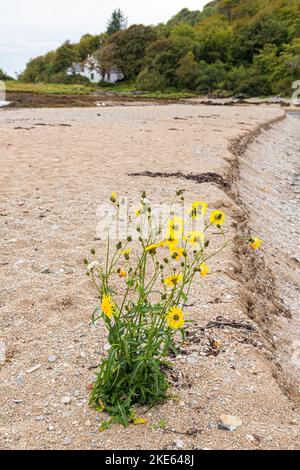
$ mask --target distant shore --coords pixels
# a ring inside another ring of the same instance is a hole
[[[9,104],[4,106],[6,109],[13,108],[65,108],[80,107],[87,108],[92,107],[130,105],[146,105],[157,104],[161,105],[177,103],[200,105],[223,106],[234,106],[238,105],[249,106],[274,106],[292,108],[298,109],[291,104],[290,100],[278,97],[260,98],[249,98],[249,99],[238,97],[227,98],[211,96],[188,97],[174,94],[142,94],[110,92],[100,91],[87,94],[26,92],[13,91],[13,92],[7,91],[6,98]]]

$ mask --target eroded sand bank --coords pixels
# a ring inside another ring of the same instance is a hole
[[[237,159],[231,143],[258,130],[261,125],[284,118],[283,110],[268,108],[242,108],[171,105],[164,106],[80,109],[7,110],[0,112],[0,147],[1,299],[1,340],[6,346],[6,362],[1,368],[0,415],[0,448],[34,448],[123,449],[174,449],[182,446],[186,449],[299,448],[299,416],[278,383],[274,356],[262,329],[249,319],[243,295],[244,281],[237,254],[230,251],[213,262],[213,275],[206,279],[201,290],[194,289],[190,314],[194,322],[192,338],[180,357],[174,361],[174,385],[177,399],[149,412],[150,425],[143,428],[131,427],[125,430],[116,425],[104,434],[97,431],[102,417],[88,407],[86,386],[92,381],[95,366],[104,352],[105,336],[102,328],[92,329],[89,322],[96,297],[85,276],[82,260],[96,242],[97,208],[113,190],[136,201],[141,191],[145,189],[153,202],[167,202],[177,189],[185,189],[188,200],[205,199],[211,206],[225,210],[228,215],[226,228],[234,236],[238,225],[245,218],[244,208],[239,206],[232,183],[237,175]],[[224,414],[235,415],[244,422],[234,433],[218,429],[219,417]],[[210,354],[210,341],[222,341],[222,350],[216,357]],[[165,419],[166,429],[150,427]],[[64,396],[72,399],[68,405],[61,402]],[[54,363],[48,361],[49,354],[57,357]],[[207,183],[203,173],[213,175]],[[263,259],[267,246],[258,256]],[[238,326],[232,328],[232,321],[238,322]]]

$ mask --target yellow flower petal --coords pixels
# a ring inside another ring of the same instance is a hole
[[[134,419],[133,422],[134,425],[144,425],[148,423],[148,420],[145,418],[138,417]]]
[[[155,254],[155,253],[157,249],[160,245],[161,244],[153,244],[146,247],[146,252],[150,252],[150,254]]]
[[[204,263],[203,262],[200,266],[200,275],[203,277],[207,277],[205,276],[211,272],[211,269]]]
[[[204,243],[205,236],[203,232],[199,231],[189,231],[184,238],[186,241],[192,245],[203,245]]]
[[[126,278],[127,274],[127,272],[122,268],[121,267],[118,271],[118,274],[120,278]]]
[[[218,225],[222,226],[225,221],[225,215],[222,211],[216,210],[212,212],[210,216],[210,223],[214,225]]]
[[[112,300],[110,296],[105,295],[102,300],[101,307],[103,313],[109,318],[110,318],[113,316],[115,308],[115,305]]]
[[[172,307],[168,313],[167,314],[166,320],[168,325],[171,329],[179,329],[183,327],[185,323],[183,311],[178,307]]]
[[[188,211],[190,217],[194,219],[198,219],[205,216],[205,215],[207,211],[208,205],[206,202],[202,201],[194,201]]]
[[[181,259],[185,250],[182,248],[175,247],[177,248],[170,249],[170,253],[175,260],[178,261]]]
[[[181,239],[184,231],[184,222],[183,218],[176,216],[175,216],[168,220],[168,226],[167,230],[166,239],[171,240],[177,240]]]
[[[257,238],[251,238],[250,241],[250,247],[254,250],[258,250],[261,246],[263,243],[263,241],[261,239]]]
[[[167,286],[172,287],[172,288],[183,280],[183,278],[182,274],[175,274],[165,279],[164,282]]]

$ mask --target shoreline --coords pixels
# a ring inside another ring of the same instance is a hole
[[[7,92],[6,94],[9,105],[4,108],[9,109],[40,108],[88,107],[103,106],[147,106],[156,104],[160,105],[175,104],[188,104],[197,106],[201,105],[206,106],[253,106],[260,107],[267,106],[283,108],[296,112],[299,110],[300,104],[294,106],[289,100],[277,97],[272,97],[264,99],[256,98],[242,98],[244,99],[234,98],[201,97],[197,98],[184,98],[174,99],[166,97],[162,98],[148,97],[141,95],[112,92],[98,92],[87,94],[78,94],[19,92]]]

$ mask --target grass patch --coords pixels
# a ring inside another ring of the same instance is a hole
[[[28,83],[24,83],[16,81],[6,81],[5,83],[7,92],[16,92],[39,93],[60,94],[64,94],[83,95],[88,94],[94,91],[98,88],[93,85],[69,84],[60,84]]]
[[[146,92],[141,95],[140,96],[147,99],[157,99],[176,100],[185,99],[197,97],[199,96],[198,94],[191,92]]]
[[[108,84],[104,86],[93,84],[60,84],[38,83],[25,83],[17,81],[5,81],[6,89],[7,92],[25,92],[29,93],[52,94],[79,95],[87,95],[93,92],[110,93],[122,93],[126,96],[127,93],[131,98],[136,90],[135,82],[124,82],[117,84]],[[136,94],[136,99],[155,99],[176,100],[192,98],[198,96],[196,93],[188,92],[167,91],[165,92],[147,92]]]

